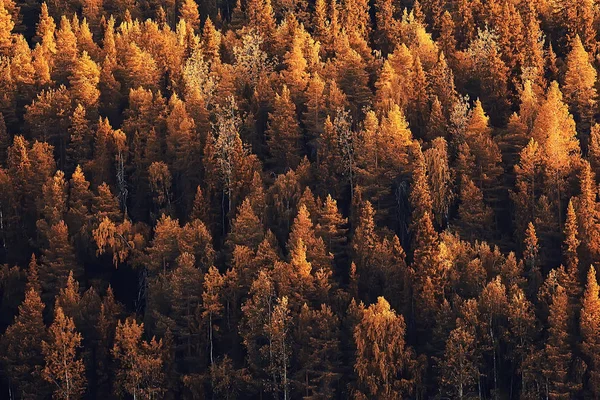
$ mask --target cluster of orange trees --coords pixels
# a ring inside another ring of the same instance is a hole
[[[193,399],[374,399],[425,398],[532,399],[598,398],[600,394],[600,291],[595,264],[600,261],[600,136],[597,71],[600,66],[600,10],[594,0],[175,0],[49,0],[0,0],[0,397],[10,399],[76,398]]]

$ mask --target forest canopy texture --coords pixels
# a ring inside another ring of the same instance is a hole
[[[593,0],[93,0],[0,0],[0,399],[402,399],[560,399],[600,397],[600,300],[597,268],[600,257],[600,136],[597,69],[600,65],[600,7]]]

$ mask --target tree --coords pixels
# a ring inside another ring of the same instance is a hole
[[[540,261],[539,256],[540,251],[536,231],[534,225],[530,222],[526,231],[523,246],[523,259],[526,267],[525,271],[528,281],[529,281],[530,293],[535,294],[541,284],[541,274],[539,268]]]
[[[85,367],[82,359],[77,356],[78,349],[81,347],[82,335],[76,332],[74,322],[72,318],[65,316],[61,307],[56,307],[53,324],[50,326],[48,334],[50,340],[42,342],[42,350],[45,360],[45,366],[42,372],[42,377],[54,387],[54,397],[58,399],[73,399],[80,398],[85,391],[87,381],[85,375]]]
[[[302,155],[301,133],[296,116],[296,108],[290,97],[290,90],[284,85],[281,95],[277,93],[274,102],[274,111],[269,114],[269,122],[266,134],[270,152],[274,160],[275,166],[279,170],[284,172],[291,168],[296,168],[300,162]]]
[[[5,55],[9,54],[12,42],[12,31],[15,25],[11,15],[4,4],[0,4],[0,54]]]
[[[268,350],[272,347],[273,339],[267,330],[271,324],[272,311],[275,305],[276,299],[275,290],[273,283],[266,270],[258,271],[258,275],[252,283],[249,293],[249,296],[242,306],[243,319],[240,325],[240,335],[243,339],[243,343],[247,351],[248,362],[250,369],[260,381],[263,386],[268,386],[270,382],[277,383],[277,377],[272,377],[271,372],[276,370],[273,368],[274,362],[273,352]]]
[[[187,0],[182,2],[180,6],[179,13],[181,18],[186,22],[186,26],[188,26],[195,31],[198,31],[200,24],[200,16],[198,10],[198,6],[194,0]]]
[[[74,99],[84,106],[93,111],[98,105],[100,94],[98,87],[100,79],[100,70],[96,63],[92,60],[86,51],[84,51],[74,64],[73,70],[69,78],[69,80]]]
[[[323,205],[320,210],[318,220],[318,224],[316,228],[318,236],[322,238],[329,252],[339,259],[343,254],[347,239],[346,235],[348,219],[343,217],[339,211],[336,200],[334,200],[329,194],[325,200]]]
[[[271,367],[271,374],[273,377],[275,386],[274,390],[277,397],[280,390],[282,391],[284,400],[290,399],[288,370],[290,366],[291,351],[291,347],[289,343],[289,336],[291,329],[291,320],[290,311],[288,307],[288,298],[284,296],[276,300],[269,319],[269,324],[266,328],[270,339],[270,350],[273,360]]]
[[[154,337],[149,342],[142,339],[144,324],[139,324],[134,320],[130,318],[123,322],[119,321],[116,330],[114,344],[111,353],[117,365],[116,376],[116,388],[118,393],[131,395],[135,398],[153,398],[160,397],[164,391],[163,384],[164,375],[162,371],[163,365],[162,351],[163,343],[161,339],[157,341]]]
[[[65,286],[70,271],[74,271],[76,277],[80,276],[82,272],[76,261],[75,252],[68,235],[68,229],[65,223],[61,220],[57,224],[50,226],[49,232],[47,238],[47,245],[42,252],[40,274],[43,296],[46,303],[52,301],[60,288]]]
[[[432,142],[432,147],[428,149],[423,153],[426,165],[428,182],[431,189],[430,191],[432,198],[432,209],[438,226],[443,226],[448,221],[450,208],[455,195],[452,190],[452,172],[450,168],[448,157],[448,145],[446,141],[443,137],[436,137]]]
[[[565,240],[564,238],[563,251],[564,259],[571,286],[565,288],[568,294],[573,299],[578,297],[579,287],[579,279],[580,275],[578,251],[580,243],[578,236],[578,231],[577,218],[572,200],[570,200],[568,206],[564,232]]]
[[[42,317],[44,306],[36,289],[32,287],[27,291],[24,302],[19,306],[19,311],[14,321],[6,330],[0,342],[2,353],[1,359],[6,373],[10,380],[10,386],[14,388],[15,393],[19,394],[21,398],[34,398],[44,393],[46,389],[44,383],[40,378],[40,373],[43,365],[42,342],[45,337],[45,328]]]
[[[542,372],[546,379],[546,396],[554,398],[569,398],[570,394],[568,374],[572,356],[569,343],[568,322],[568,316],[567,312],[568,300],[567,294],[562,286],[558,285],[552,298],[552,302],[548,319],[548,338],[545,345],[544,352],[544,356],[547,363],[543,368]]]
[[[77,39],[72,29],[72,25],[66,16],[62,15],[59,29],[56,34],[56,48],[58,49],[54,58],[53,72],[52,77],[55,82],[59,84],[66,84],[77,62]]]
[[[600,248],[600,217],[597,207],[597,189],[594,174],[591,169],[591,165],[585,159],[579,176],[580,188],[580,193],[575,204],[578,218],[579,237],[581,241],[581,246],[583,250],[582,255],[585,257],[582,261],[586,264],[598,259]]]
[[[223,277],[216,268],[213,266],[209,268],[208,272],[205,276],[203,286],[204,290],[202,295],[203,311],[202,315],[207,321],[209,333],[210,353],[210,364],[214,365],[214,358],[213,354],[214,344],[213,334],[215,329],[214,322],[222,313],[223,307],[221,300],[221,294],[224,283]]]
[[[381,398],[397,398],[404,395],[412,395],[414,388],[414,383],[411,369],[414,356],[411,349],[405,343],[406,324],[402,315],[396,315],[395,311],[391,310],[389,304],[383,297],[379,297],[377,303],[370,306],[363,311],[359,321],[354,330],[354,339],[356,346],[356,359],[354,368],[358,376],[359,384],[365,396]]]
[[[462,236],[470,239],[479,238],[484,238],[486,233],[493,222],[493,212],[484,202],[482,192],[474,183],[470,178],[462,176],[460,190],[460,203],[458,212],[459,214]]]
[[[589,379],[587,387],[596,397],[599,395],[600,381],[600,341],[596,333],[600,328],[600,305],[599,288],[596,276],[596,269],[591,265],[587,277],[587,282],[585,292],[583,296],[581,313],[580,318],[580,328],[582,336],[581,348],[588,361],[588,367]]]
[[[324,240],[318,237],[307,209],[305,205],[299,205],[298,214],[294,220],[290,234],[287,246],[290,251],[298,246],[301,240],[306,247],[307,251],[307,260],[314,265],[315,270],[322,269],[326,271],[331,270],[331,256],[326,252]]]
[[[542,152],[541,159],[544,166],[544,174],[547,183],[544,187],[545,192],[552,201],[556,207],[556,220],[559,226],[562,224],[562,200],[568,193],[565,180],[572,171],[579,157],[579,144],[577,139],[574,120],[567,107],[562,100],[562,94],[557,83],[553,81],[548,90],[546,99],[541,105],[533,126],[532,136],[540,145]]]
[[[589,55],[585,50],[578,34],[573,41],[571,50],[567,57],[567,69],[565,74],[563,90],[566,102],[568,103],[572,111],[579,119],[582,123],[586,124],[584,129],[589,129],[589,125],[594,114],[597,95],[596,88],[595,89],[597,74],[596,70],[589,61]]]
[[[442,365],[442,382],[452,388],[453,392],[459,399],[463,399],[468,392],[469,388],[473,386],[478,380],[479,371],[477,365],[476,345],[474,333],[461,322],[458,327],[451,331],[446,343],[444,358]]]

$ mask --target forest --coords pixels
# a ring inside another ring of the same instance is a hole
[[[600,399],[600,196],[600,106],[598,102],[600,55],[600,4],[591,0],[141,0],[0,0],[0,399],[258,399],[262,400],[321,399]]]

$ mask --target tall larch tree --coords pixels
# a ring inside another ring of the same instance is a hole
[[[60,52],[58,50],[55,57],[52,77],[54,81],[60,84],[65,84],[68,82],[68,78],[72,72],[77,62],[77,39],[72,29],[72,26],[69,20],[63,15],[60,22],[60,26],[56,34],[56,45]]]
[[[582,307],[580,317],[580,329],[582,336],[581,350],[585,356],[588,363],[588,377],[587,388],[596,398],[599,394],[600,388],[600,341],[596,333],[600,328],[600,293],[595,268],[591,265],[587,275],[587,282],[585,291],[582,301]]]
[[[58,307],[55,309],[54,320],[48,331],[49,341],[42,341],[42,349],[46,363],[42,373],[43,378],[53,386],[54,397],[58,399],[76,399],[81,397],[85,391],[87,380],[85,376],[85,367],[83,361],[77,354],[82,342],[82,336],[75,329],[75,325],[73,319],[64,315],[62,308]]]
[[[579,236],[583,250],[582,257],[582,261],[584,265],[597,261],[600,250],[600,217],[597,207],[597,187],[594,174],[591,169],[591,164],[584,159],[579,178],[580,193],[575,204],[578,220]]]
[[[285,171],[297,167],[302,157],[302,137],[299,125],[296,116],[296,108],[290,96],[290,90],[284,85],[281,94],[276,94],[274,102],[274,111],[269,114],[269,122],[266,134],[270,152],[274,160],[274,163],[278,170]]]
[[[548,321],[548,338],[544,350],[544,356],[546,363],[542,370],[543,374],[547,381],[545,390],[546,396],[553,398],[569,398],[571,393],[569,386],[569,369],[572,357],[569,341],[568,324],[568,297],[566,292],[562,286],[558,285],[552,299],[552,303],[550,307]]]
[[[179,10],[179,14],[181,18],[185,21],[187,26],[197,32],[200,27],[200,16],[197,3],[193,0],[186,0],[181,3]]]
[[[44,394],[47,390],[44,382],[39,375],[44,362],[42,350],[42,342],[46,335],[42,314],[44,307],[38,291],[32,287],[27,292],[14,321],[6,330],[0,342],[3,354],[1,358],[4,368],[10,380],[9,385],[16,394],[23,398],[34,398]]]
[[[573,299],[578,297],[580,277],[579,260],[578,254],[580,242],[578,238],[579,233],[578,230],[577,216],[575,210],[572,199],[570,200],[567,208],[567,212],[564,230],[563,255],[567,273],[569,277],[570,287],[565,288],[570,297]]]
[[[543,188],[548,198],[553,201],[556,211],[556,217],[557,225],[562,225],[563,200],[568,194],[567,186],[565,181],[574,168],[580,153],[578,140],[576,138],[575,122],[567,107],[562,101],[563,97],[557,82],[553,82],[548,89],[546,99],[541,106],[533,126],[532,136],[540,145],[542,152],[542,161],[546,183]]]
[[[565,73],[563,91],[565,96],[565,100],[569,106],[572,112],[582,124],[582,128],[585,130],[589,129],[595,112],[595,107],[597,98],[596,85],[597,74],[596,70],[590,61],[590,57],[584,48],[578,34],[571,44],[571,50],[567,57],[567,69]]]
[[[100,93],[98,86],[100,79],[100,70],[95,62],[90,57],[86,51],[83,52],[76,62],[69,78],[69,80],[74,99],[84,106],[88,108],[92,111],[97,107],[99,99]]]

